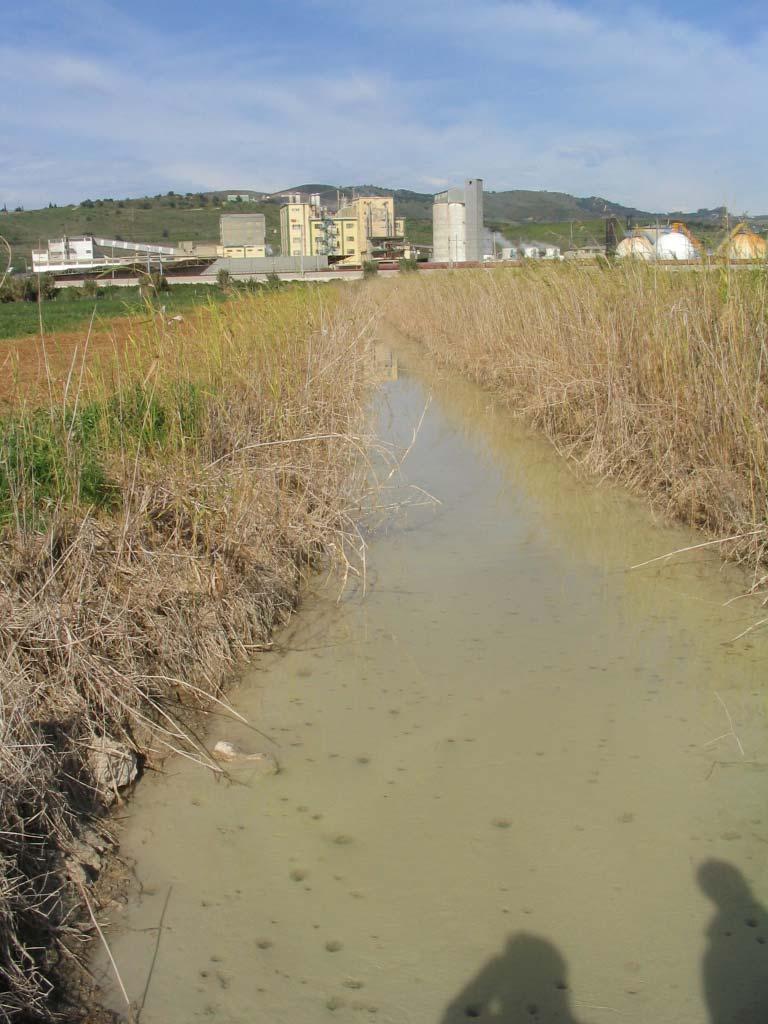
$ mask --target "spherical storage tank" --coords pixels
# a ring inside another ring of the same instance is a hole
[[[768,247],[764,239],[752,232],[745,231],[737,234],[727,242],[725,248],[727,256],[732,259],[757,260],[766,258]]]
[[[655,245],[656,257],[663,260],[693,260],[697,258],[696,249],[688,237],[681,232],[671,231],[660,235]]]
[[[619,258],[636,258],[648,260],[653,259],[654,251],[652,243],[644,236],[639,235],[625,238],[620,241],[616,249],[616,256]]]

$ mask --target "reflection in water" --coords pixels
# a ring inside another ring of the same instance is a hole
[[[556,948],[546,940],[533,935],[519,933],[510,937],[502,953],[489,961],[448,1006],[440,1024],[465,1024],[468,1019],[492,1020],[504,1024],[575,1024],[576,1019],[571,1011],[565,961]]]
[[[755,897],[740,871],[726,862],[709,859],[698,870],[698,880],[703,892],[715,903],[716,911],[708,929],[708,945],[703,964],[703,982],[711,1024],[762,1024],[768,1020],[768,913]]]

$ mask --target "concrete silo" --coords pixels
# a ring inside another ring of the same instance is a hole
[[[483,179],[467,179],[463,187],[458,187],[436,195],[433,207],[433,259],[437,262],[462,262],[483,260]]]

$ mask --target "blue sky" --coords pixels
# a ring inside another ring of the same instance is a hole
[[[368,183],[433,191],[466,176],[481,176],[489,189],[540,188],[608,198],[654,211],[728,204],[734,211],[768,212],[768,142],[763,113],[768,88],[768,4],[753,2],[623,2],[616,0],[324,0],[207,2],[76,0],[0,2],[0,202],[30,207],[97,197],[218,188],[276,189],[303,182]]]

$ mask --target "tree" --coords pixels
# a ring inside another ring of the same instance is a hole
[[[223,291],[227,291],[229,289],[231,282],[231,275],[229,271],[221,267],[217,274],[217,284]]]

